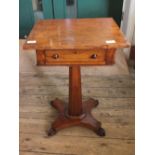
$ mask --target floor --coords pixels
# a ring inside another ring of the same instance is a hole
[[[28,59],[26,53],[24,57],[20,49],[20,155],[134,155],[134,126],[134,104],[135,100],[134,87],[134,76],[128,73],[124,68],[121,69],[117,67],[114,69],[116,74],[111,73],[111,75],[107,74],[106,75],[96,72],[90,71],[82,73],[82,82],[83,100],[92,97],[99,100],[99,104],[97,108],[93,110],[93,116],[102,122],[102,127],[104,127],[106,131],[106,137],[102,138],[97,136],[96,134],[89,130],[81,127],[76,127],[65,129],[57,133],[55,136],[48,138],[46,132],[57,115],[57,111],[50,106],[49,102],[57,97],[68,102],[68,75],[66,75],[66,69],[62,72],[58,72],[56,67],[52,72],[47,69],[37,67],[29,63],[26,67],[26,60],[31,60],[32,64],[34,61],[31,56]],[[21,41],[19,45],[23,45]]]

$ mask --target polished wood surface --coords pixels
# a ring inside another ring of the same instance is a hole
[[[69,67],[69,102],[68,106],[62,101],[56,98],[55,100],[51,102],[51,104],[59,113],[59,114],[56,120],[52,123],[51,127],[48,132],[48,135],[51,136],[61,129],[77,125],[80,126],[88,128],[94,131],[95,132],[100,136],[105,136],[105,131],[102,127],[101,129],[101,123],[94,118],[91,113],[91,110],[97,106],[98,104],[98,100],[90,99],[89,100],[82,103],[82,95],[81,82],[81,78],[80,65],[73,65]]]
[[[68,113],[69,115],[74,117],[75,116],[81,116],[83,113],[82,100],[81,83],[81,76],[80,67],[79,65],[75,66],[75,65],[71,67],[69,67],[69,104]]]
[[[105,57],[106,51],[104,50],[73,50],[75,51],[71,50],[69,53],[66,49],[66,51],[61,50],[63,51],[46,51],[45,56],[46,54],[46,62],[47,66],[49,64],[79,64],[83,65],[90,64],[105,64],[106,62]],[[56,56],[58,57],[55,57]]]
[[[81,106],[80,106],[77,104],[77,112],[76,114],[75,111],[76,105],[75,101],[71,104],[73,105],[72,110],[69,103],[69,111],[70,109],[72,113],[66,113],[66,108],[64,102],[58,99],[55,99],[55,100],[51,102],[51,104],[59,113],[58,117],[57,118],[52,124],[51,128],[49,129],[48,134],[50,136],[54,135],[55,133],[61,129],[62,129],[74,126],[76,125],[77,126],[85,127],[90,129],[97,133],[100,136],[105,136],[105,131],[102,127],[101,129],[101,122],[97,121],[92,115],[91,113],[92,109],[96,107],[98,104],[98,100],[90,99],[89,100],[84,102],[82,108],[82,103],[80,104]],[[81,115],[79,115],[79,112],[81,113]],[[84,112],[82,112],[83,109]],[[79,111],[78,110],[81,110]],[[77,114],[77,117],[76,115]]]
[[[36,23],[27,39],[29,41],[36,41],[36,43],[28,44],[26,43],[24,46],[25,49],[79,49],[84,49],[105,48],[119,48],[128,47],[129,45],[125,39],[123,34],[116,23],[112,18],[94,18],[88,19],[90,18],[86,19],[63,19],[51,20],[53,19],[47,20],[41,20]],[[115,40],[116,43],[105,43],[110,40]]]
[[[98,49],[94,49],[92,50],[38,50],[36,51],[37,57],[37,64],[40,65],[48,66],[49,65],[105,65],[114,64],[114,57],[116,49]]]
[[[105,136],[105,130],[101,127],[101,123],[94,118],[91,114],[91,110],[98,105],[98,101],[90,98],[87,102],[82,102],[81,78],[80,67],[82,65],[109,65],[114,64],[115,57],[115,52],[117,48],[125,47],[129,46],[123,35],[116,24],[112,18],[98,18],[96,19],[77,19],[55,20],[42,20],[37,23],[32,30],[24,46],[25,49],[36,49],[37,61],[37,65],[49,66],[56,65],[69,65],[69,103],[66,107],[63,102],[57,99],[51,102],[51,105],[58,110],[59,114],[56,120],[52,124],[50,129],[48,132],[48,136],[54,135],[58,130],[75,125],[83,126],[88,128],[92,130],[100,136]]]

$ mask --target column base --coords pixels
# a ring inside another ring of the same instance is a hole
[[[94,131],[97,135],[101,136],[105,136],[105,131],[102,127],[101,129],[101,123],[94,118],[91,113],[91,110],[97,106],[98,104],[98,100],[90,99],[87,101],[83,103],[83,114],[79,116],[72,116],[68,115],[67,111],[67,107],[65,106],[64,102],[58,99],[55,99],[55,100],[51,102],[51,104],[59,113],[59,114],[55,121],[53,122],[51,127],[48,132],[48,136],[52,136],[56,134],[56,132],[62,129],[74,126],[80,126],[88,128]]]

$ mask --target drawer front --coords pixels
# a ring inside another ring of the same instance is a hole
[[[99,65],[103,64],[102,65],[106,63],[106,52],[103,50],[78,50],[74,51],[70,50],[70,51],[65,50],[61,51],[55,50],[48,50],[46,51],[45,52],[45,61],[46,65],[50,65],[54,64],[61,65],[69,65],[73,64],[88,65]]]

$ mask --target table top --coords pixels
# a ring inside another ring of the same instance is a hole
[[[44,20],[40,20],[35,24],[26,41],[23,48],[26,49],[59,49],[85,49],[106,48],[120,48],[129,47],[129,43],[128,43],[120,29],[116,23],[112,18],[85,18],[81,19],[56,19]]]

